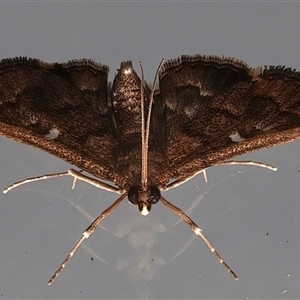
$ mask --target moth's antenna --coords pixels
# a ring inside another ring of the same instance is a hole
[[[148,112],[146,123],[145,122],[145,115],[144,117],[145,109],[144,84],[144,75],[142,65],[140,61],[139,64],[141,71],[141,100],[142,134],[142,156],[141,177],[141,188],[143,191],[147,190],[147,178],[148,170],[147,172],[148,162],[148,148],[150,128],[151,114],[152,107],[155,88],[156,84],[157,84],[159,72],[163,64],[164,60],[165,59],[162,59],[157,69],[152,87],[149,101]]]
[[[140,61],[139,60],[139,64],[141,72],[141,118],[142,126],[141,130],[142,134],[142,147],[141,152],[142,150],[142,155],[141,160],[142,158],[141,167],[141,188],[144,192],[145,191],[147,187],[147,162],[148,154],[145,137],[145,118],[144,114],[145,110],[144,95],[144,74],[142,65]]]

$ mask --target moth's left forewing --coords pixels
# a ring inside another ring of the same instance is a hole
[[[107,98],[107,67],[89,60],[80,60],[59,64],[48,64],[35,59],[18,58],[0,61],[0,134],[26,144],[32,145],[69,162],[74,165],[87,170],[98,178],[113,179],[112,157],[115,141],[110,126]]]
[[[300,77],[298,73],[279,67],[275,68],[255,69],[249,68],[245,63],[231,59],[197,56],[185,56],[178,60],[169,62],[162,72],[160,82],[159,95],[164,103],[167,117],[167,153],[169,161],[169,167],[168,172],[176,177],[185,177],[197,172],[202,169],[218,164],[235,156],[295,140],[300,137]]]

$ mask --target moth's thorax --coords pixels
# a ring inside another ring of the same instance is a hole
[[[142,97],[146,107],[147,107],[148,97],[145,89],[143,98],[141,94],[141,80],[134,70],[131,61],[124,61],[121,65],[119,70],[114,80],[111,92],[111,98],[112,114],[114,130],[120,142],[124,145],[124,144],[141,142],[141,130],[142,126],[141,111],[141,101]],[[146,115],[147,109],[145,111],[145,117]]]
[[[118,169],[122,175],[122,179],[126,178],[125,179],[122,184],[118,179],[118,185],[126,189],[132,186],[141,186],[141,176],[142,156],[141,141],[134,144],[132,143],[127,144],[127,147],[123,146],[123,149],[117,153],[116,158],[118,162]],[[158,150],[152,142],[148,147],[147,174],[147,184],[153,186],[161,187],[160,177],[157,177],[161,170],[167,168],[168,163],[166,159],[165,155],[159,148]]]

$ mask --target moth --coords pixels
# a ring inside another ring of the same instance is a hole
[[[131,203],[137,206],[142,215],[147,215],[155,203],[160,202],[181,218],[205,243],[218,260],[234,278],[238,277],[211,244],[199,228],[183,211],[166,200],[160,193],[178,186],[211,166],[236,163],[228,160],[236,156],[264,148],[293,141],[300,137],[300,73],[280,66],[252,68],[240,60],[222,57],[194,55],[161,62],[151,87],[144,81],[143,70],[141,79],[134,69],[131,61],[123,61],[112,83],[108,85],[108,67],[90,60],[75,60],[64,63],[46,63],[36,59],[19,58],[5,59],[0,62],[0,135],[34,146],[54,155],[78,167],[79,171],[71,169],[66,172],[31,178],[15,183],[3,191],[6,192],[22,184],[38,180],[62,176],[69,176],[92,184],[99,188],[120,194],[116,201],[99,215],[86,230],[49,281],[49,286],[69,261],[83,241],[93,233],[101,221],[113,212],[116,207],[127,197]],[[83,174],[83,170],[95,177]],[[112,182],[107,184],[103,180]]]

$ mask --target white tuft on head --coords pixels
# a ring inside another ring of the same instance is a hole
[[[148,210],[146,205],[143,205],[143,210],[142,208],[141,214],[144,216],[148,215],[150,211]]]
[[[123,72],[126,76],[127,75],[132,73],[132,68],[127,68],[123,70]]]

